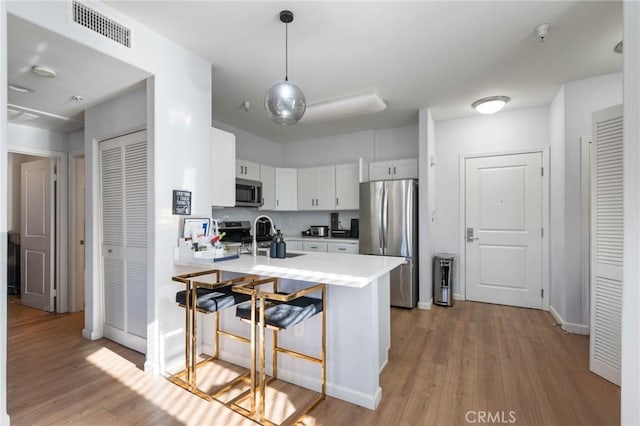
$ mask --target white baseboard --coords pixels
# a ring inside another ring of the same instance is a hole
[[[465,297],[458,293],[454,293],[453,295],[453,299],[455,300],[464,301],[466,300]]]
[[[569,333],[575,334],[588,335],[590,334],[590,327],[584,324],[570,323],[565,321],[555,309],[553,306],[549,306],[549,311],[552,315],[556,321],[560,325],[563,330]]]
[[[4,413],[0,414],[0,425],[6,425],[6,426],[10,425],[10,417],[7,413]]]
[[[420,309],[425,310],[430,310],[432,307],[433,298],[432,298],[427,302],[418,302],[417,306],[419,310]]]
[[[93,330],[91,330],[84,328],[82,331],[82,336],[84,339],[91,340],[97,340],[103,337],[102,334],[99,333]]]
[[[381,374],[387,365],[388,363],[388,357],[387,355],[387,359],[384,361],[379,370],[380,375]]]

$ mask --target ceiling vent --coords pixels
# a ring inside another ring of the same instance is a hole
[[[72,5],[73,9],[73,21],[126,47],[131,48],[131,30],[123,25],[109,18],[98,12],[79,2],[74,0]]]

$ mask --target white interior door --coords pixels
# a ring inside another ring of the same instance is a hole
[[[147,263],[147,195],[147,153],[146,130],[101,142],[100,149],[102,214],[102,277],[104,304],[104,335],[108,338],[140,352],[146,352],[146,332],[147,324],[146,311]]]
[[[621,105],[594,113],[594,122],[592,166],[592,222],[591,233],[592,237],[591,264],[591,319],[590,342],[590,370],[610,381],[620,386],[621,331],[621,315],[623,272],[623,247],[624,241],[623,218],[623,110]]]
[[[54,159],[44,159],[21,164],[21,275],[22,279],[21,288],[21,304],[51,312],[55,310],[54,299],[54,257],[55,253],[54,180]]]
[[[542,152],[466,159],[465,179],[466,233],[466,300],[542,309],[542,265]]]

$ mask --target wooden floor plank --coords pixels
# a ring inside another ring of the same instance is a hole
[[[303,419],[304,425],[465,425],[479,411],[497,413],[506,420],[512,411],[518,424],[545,425],[619,425],[620,388],[588,371],[588,337],[563,333],[547,312],[471,302],[458,302],[451,308],[434,307],[431,311],[392,309],[392,345],[389,362],[380,378],[384,396],[377,411],[373,411],[328,397]],[[217,403],[207,403],[161,377],[151,377],[141,372],[144,356],[105,339],[93,341],[82,340],[83,314],[49,314],[21,306],[18,299],[10,298],[8,313],[8,409],[13,425],[168,425],[183,424],[206,425],[240,425],[253,423]],[[307,391],[292,386],[280,391],[291,410],[309,396]]]

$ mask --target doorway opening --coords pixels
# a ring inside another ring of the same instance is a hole
[[[8,162],[8,196],[7,211],[9,235],[8,271],[9,287],[12,302],[49,312],[67,312],[71,309],[68,302],[67,233],[67,212],[65,207],[67,202],[66,179],[66,154],[52,151],[14,147],[9,149]]]

